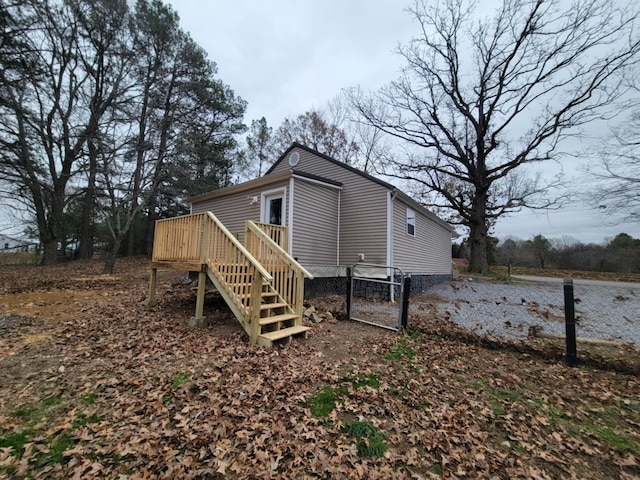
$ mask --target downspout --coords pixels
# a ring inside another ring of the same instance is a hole
[[[393,267],[393,202],[398,193],[395,188],[388,192],[387,209],[387,264],[389,267]],[[395,302],[394,293],[394,285],[389,285],[390,291],[390,298],[391,302]],[[391,281],[394,273],[393,268],[387,268],[387,274]]]
[[[386,263],[390,266],[393,265],[393,202],[397,195],[397,191],[398,190],[394,189],[388,192],[387,211],[387,259]]]
[[[289,232],[288,237],[288,252],[291,256],[293,251],[292,248],[293,246],[294,224],[294,179],[292,176],[289,181],[289,194],[288,217],[288,228]]]
[[[336,262],[336,266],[340,266],[340,237],[341,203],[341,190],[338,190],[338,194],[337,217],[337,237]]]

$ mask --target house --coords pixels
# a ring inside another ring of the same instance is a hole
[[[10,253],[17,252],[27,252],[34,249],[34,243],[0,234],[0,252]]]
[[[317,290],[314,285],[326,284],[323,279],[345,276],[346,267],[361,263],[395,267],[412,276],[412,292],[422,291],[430,285],[452,277],[451,250],[452,227],[394,186],[348,165],[295,142],[281,155],[263,177],[200,195],[190,199],[192,214],[211,211],[241,242],[245,242],[245,220],[287,226],[287,237],[285,250],[315,277],[305,282],[305,288],[310,292]]]
[[[251,344],[268,346],[307,334],[309,327],[302,324],[304,298],[320,293],[345,293],[347,267],[356,265],[360,276],[375,280],[367,283],[387,284],[374,292],[382,298],[386,289],[389,298],[395,298],[394,287],[385,280],[399,269],[412,276],[412,292],[421,291],[429,285],[451,277],[451,239],[453,228],[392,185],[295,142],[261,178],[193,197],[189,215],[156,221],[149,288],[149,304],[154,303],[158,269],[174,269],[198,273],[198,283],[194,326],[206,321],[203,311],[207,279],[211,281],[248,334]]]

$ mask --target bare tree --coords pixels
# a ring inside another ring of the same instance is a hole
[[[416,0],[410,11],[420,27],[420,35],[399,51],[407,63],[401,78],[373,95],[367,96],[357,89],[350,90],[351,102],[366,122],[406,142],[408,153],[403,159],[396,158],[387,173],[418,183],[424,188],[426,205],[445,207],[454,213],[450,220],[470,229],[471,271],[488,272],[488,235],[493,222],[501,216],[525,207],[547,208],[554,203],[543,195],[550,186],[539,177],[521,174],[526,166],[559,159],[561,142],[568,136],[579,133],[580,127],[612,112],[607,108],[624,93],[619,76],[638,59],[640,44],[635,26],[638,14],[634,4],[622,9],[605,0],[588,0],[574,3],[563,9],[557,0],[505,0],[491,19],[474,16],[473,4],[464,0],[446,0],[438,3]]]
[[[326,118],[322,111],[312,110],[298,116],[294,121],[286,118],[274,134],[274,147],[277,152],[282,153],[294,142],[298,142],[345,163],[349,164],[358,148],[355,142],[351,141],[344,130]]]
[[[614,129],[612,137],[601,150],[599,161],[592,162],[587,168],[587,172],[591,174],[594,180],[595,188],[589,190],[588,200],[605,215],[608,223],[640,222],[640,111],[635,111],[626,122]]]
[[[89,74],[82,68],[81,47],[78,41],[80,26],[70,7],[54,2],[41,2],[30,0],[15,6],[20,13],[13,18],[19,18],[29,26],[21,30],[18,46],[13,52],[13,62],[6,57],[2,60],[21,67],[4,72],[1,79],[2,97],[2,129],[0,136],[3,153],[0,159],[0,175],[11,187],[9,194],[23,204],[33,215],[44,248],[42,262],[48,264],[56,262],[63,224],[63,213],[70,199],[72,180],[81,172],[83,151],[89,138],[93,135],[95,126],[83,93],[89,81]]]

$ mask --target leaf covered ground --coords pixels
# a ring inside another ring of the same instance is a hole
[[[435,316],[430,308],[410,318],[410,331],[398,334],[343,320],[313,325],[309,339],[272,349],[249,346],[246,334],[213,294],[207,301],[204,310],[214,318],[206,330],[187,326],[196,304],[193,289],[177,272],[161,272],[157,306],[145,306],[148,277],[145,260],[121,260],[116,266],[117,276],[102,276],[100,262],[77,262],[51,267],[0,267],[0,478],[457,478],[559,478],[632,479],[640,477],[640,380],[637,376],[585,365],[572,369],[534,349],[476,342]]]

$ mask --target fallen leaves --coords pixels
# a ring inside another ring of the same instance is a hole
[[[120,277],[116,282],[99,277],[90,264],[58,266],[10,286],[1,283],[0,292],[51,290],[55,277],[64,278],[60,285],[71,300],[73,288],[95,290],[95,295],[85,296],[81,312],[74,300],[67,306],[75,312],[60,323],[12,316],[2,334],[0,347],[15,350],[15,355],[0,357],[0,443],[0,476],[39,478],[410,478],[632,478],[640,474],[639,459],[640,385],[637,377],[589,369],[570,369],[559,363],[504,349],[492,350],[456,340],[457,331],[436,323],[426,309],[409,321],[415,330],[408,334],[368,333],[370,328],[345,322],[315,325],[310,341],[295,341],[281,350],[250,346],[242,329],[224,316],[208,329],[191,329],[186,324],[194,309],[194,294],[174,276],[161,277],[166,287],[158,305],[147,309],[143,301],[147,287],[143,261],[118,265]],[[334,391],[333,407],[323,419],[313,416],[310,401],[324,391]],[[28,432],[20,448],[5,444],[15,432]],[[26,333],[43,336],[37,345],[17,342]],[[205,309],[225,308],[210,297]],[[361,438],[353,432],[356,425],[369,433]],[[51,454],[57,448],[64,448],[56,458]],[[17,410],[34,414],[16,416]]]

